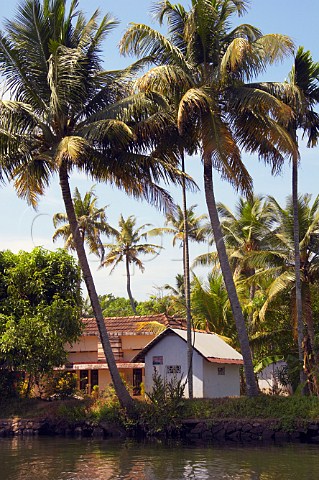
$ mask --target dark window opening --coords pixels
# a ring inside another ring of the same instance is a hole
[[[86,391],[87,390],[88,380],[88,370],[80,370],[80,390]]]
[[[141,395],[141,391],[142,375],[142,369],[138,368],[137,369],[133,369],[133,394],[134,396]]]
[[[91,388],[95,387],[93,386],[98,386],[98,370],[91,370]]]

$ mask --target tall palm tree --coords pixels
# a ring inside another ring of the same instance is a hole
[[[236,204],[234,213],[224,204],[218,203],[218,210],[221,220],[221,224],[227,251],[235,278],[239,281],[244,278],[249,278],[255,274],[255,268],[253,264],[250,260],[249,252],[255,252],[267,248],[271,239],[273,234],[272,230],[274,225],[275,220],[273,212],[268,201],[263,201],[263,197],[252,195],[248,200],[241,197]],[[256,292],[257,284],[251,282],[249,288],[249,305],[253,304]],[[254,312],[252,308],[248,308],[248,312],[249,329],[252,328]],[[238,282],[236,287],[239,288]]]
[[[295,113],[295,117],[289,124],[289,130],[294,141],[298,146],[298,137],[297,132],[300,128],[308,140],[308,147],[317,145],[319,136],[319,117],[317,113],[314,109],[319,100],[319,63],[314,63],[309,51],[305,52],[301,46],[296,53],[294,64],[289,76],[290,83],[296,91],[298,99],[296,102],[292,101],[292,107]],[[302,284],[300,271],[301,267],[301,254],[299,245],[300,239],[300,232],[298,206],[298,164],[300,156],[299,152],[292,157],[292,189],[294,229],[295,276],[296,300],[296,304],[298,331],[298,340],[299,360],[303,360],[303,341],[304,335],[302,305]],[[304,380],[304,374],[301,369],[300,377],[302,383]]]
[[[182,193],[182,197],[183,203],[182,208],[177,205],[177,210],[173,213],[169,212],[166,216],[165,227],[160,229],[154,229],[154,233],[159,234],[165,232],[173,235],[173,247],[178,239],[183,249],[183,275],[186,313],[187,335],[188,355],[187,353],[188,363],[188,392],[189,398],[193,398],[193,370],[192,365],[193,351],[192,328],[191,298],[190,285],[190,271],[189,248],[189,240],[203,243],[206,239],[206,234],[207,230],[206,225],[202,225],[202,221],[208,218],[206,214],[196,216],[194,211],[197,205],[193,205],[187,208],[186,193],[185,183],[183,184]],[[181,153],[182,171],[185,172],[184,159],[184,155]]]
[[[227,250],[229,253],[230,260],[235,276],[251,276],[254,272],[254,266],[249,264],[248,252],[262,250],[268,245],[274,224],[275,220],[273,212],[268,201],[264,201],[262,196],[256,196],[254,195],[246,199],[242,197],[236,202],[234,213],[224,203],[218,203],[217,207],[221,221],[222,229]]]
[[[186,209],[186,221],[185,221],[183,209],[179,206],[177,206],[176,212],[172,213],[170,212],[166,215],[165,226],[162,231],[171,234],[173,237],[172,241],[174,247],[179,240],[181,246],[183,246],[184,239],[185,223],[187,223],[188,229],[188,238],[195,242],[201,243],[206,241],[206,237],[207,229],[205,224],[202,222],[207,219],[207,214],[196,215],[195,212],[197,206],[195,204]]]
[[[296,306],[298,325],[298,347],[300,364],[302,364],[303,354],[303,349],[302,345],[304,336],[301,291],[300,264],[300,257],[299,244],[300,236],[298,220],[298,166],[300,159],[298,130],[302,130],[302,138],[307,137],[307,147],[313,147],[317,145],[319,136],[319,117],[315,109],[319,101],[319,62],[313,62],[312,57],[309,51],[304,51],[303,47],[299,47],[295,55],[293,66],[288,77],[288,81],[281,83],[263,83],[262,88],[268,92],[275,95],[290,105],[294,112],[294,116],[290,120],[287,127],[290,134],[296,146],[295,152],[292,156],[292,196],[294,208],[294,233],[295,267]],[[300,380],[302,384],[305,379],[302,369],[300,371]]]
[[[249,262],[255,266],[256,272],[249,281],[267,279],[268,286],[266,292],[266,299],[260,311],[259,317],[264,320],[266,313],[283,294],[290,299],[290,309],[292,313],[294,337],[299,341],[298,314],[296,307],[296,265],[294,238],[294,203],[292,197],[288,199],[286,208],[282,208],[274,198],[270,197],[270,206],[274,213],[275,222],[272,237],[269,236],[268,246],[264,245],[263,250],[248,252]],[[318,386],[316,380],[319,364],[319,360],[315,337],[311,290],[311,285],[319,282],[318,244],[316,240],[319,235],[319,196],[317,196],[311,206],[310,202],[311,198],[308,194],[298,197],[298,220],[300,239],[299,247],[300,255],[300,270],[302,310],[303,314],[302,323],[306,325],[306,332],[303,332],[302,362],[305,366],[304,371],[308,377],[310,387],[318,393]]]
[[[134,315],[136,312],[136,308],[133,296],[131,290],[131,278],[130,265],[132,264],[138,267],[143,273],[144,267],[142,262],[138,257],[141,255],[150,254],[154,255],[159,253],[160,246],[143,242],[147,238],[148,232],[144,229],[151,225],[145,224],[139,227],[135,228],[136,224],[136,217],[131,215],[125,220],[121,214],[119,221],[119,228],[117,231],[114,227],[111,235],[115,238],[115,243],[104,244],[108,250],[102,263],[102,266],[112,266],[111,274],[120,262],[124,261],[125,265],[127,282],[126,286],[128,295]]]
[[[106,207],[97,208],[97,197],[94,191],[94,185],[82,198],[79,190],[75,187],[73,198],[74,208],[82,241],[87,243],[91,253],[96,254],[102,262],[104,258],[105,250],[101,238],[101,234],[109,235],[112,230],[111,226],[107,222],[107,218],[105,212]],[[66,213],[56,213],[53,218],[53,223],[56,230],[53,236],[53,242],[61,237],[65,240],[64,248],[75,250],[73,238]]]
[[[255,75],[265,70],[267,64],[279,60],[292,51],[292,42],[285,36],[273,34],[263,36],[257,28],[246,24],[230,29],[230,21],[233,14],[243,15],[248,5],[248,0],[192,0],[189,12],[181,4],[173,5],[167,0],[162,0],[154,10],[161,25],[167,18],[168,38],[146,25],[131,24],[121,42],[122,52],[152,57],[155,66],[138,81],[137,86],[143,91],[153,91],[167,96],[174,107],[180,137],[184,139],[185,148],[189,148],[189,138],[197,140],[192,149],[200,152],[204,169],[204,181],[206,201],[225,284],[228,292],[244,358],[247,390],[249,395],[258,395],[258,390],[254,375],[251,355],[246,328],[227,256],[219,221],[213,186],[213,168],[238,189],[246,193],[251,191],[251,179],[241,159],[241,147],[250,152],[256,152],[276,169],[283,163],[283,152],[291,152],[293,146],[290,138],[276,120],[290,118],[291,110],[275,97],[248,83]]]
[[[133,408],[132,400],[123,383],[116,366],[91,272],[89,267],[73,205],[68,177],[75,168],[101,181],[107,181],[137,197],[143,197],[157,204],[171,205],[170,196],[156,184],[161,179],[176,179],[172,164],[164,168],[165,162],[156,162],[156,158],[149,154],[152,145],[145,132],[146,128],[138,129],[133,126],[133,115],[129,126],[120,119],[120,112],[128,110],[125,99],[130,86],[129,78],[139,65],[134,65],[123,71],[106,72],[102,69],[100,55],[102,43],[107,35],[118,24],[108,13],[99,23],[99,11],[95,12],[87,22],[82,12],[78,11],[78,0],[71,0],[68,10],[66,0],[22,0],[15,19],[6,22],[4,32],[0,32],[0,67],[12,99],[0,101],[1,124],[0,141],[0,179],[14,179],[17,193],[20,197],[25,197],[31,205],[36,205],[37,197],[42,194],[54,174],[58,175],[65,208],[77,253],[98,326],[101,340],[113,382],[120,401],[128,410]]]

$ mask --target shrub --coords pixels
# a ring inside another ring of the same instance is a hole
[[[76,374],[69,372],[64,372],[53,372],[50,374],[42,375],[40,379],[37,384],[40,397],[47,398],[56,395],[62,398],[66,398],[71,396],[76,393],[77,380]]]
[[[182,411],[184,405],[183,396],[185,387],[185,383],[180,379],[175,376],[169,381],[165,381],[154,367],[153,382],[153,387],[151,392],[146,394],[151,403],[145,406],[144,412],[141,413],[141,422],[143,427],[149,434],[162,433],[170,434],[181,427]]]
[[[19,396],[19,387],[21,380],[20,374],[18,372],[14,372],[6,369],[0,369],[0,385],[1,399],[15,398]]]

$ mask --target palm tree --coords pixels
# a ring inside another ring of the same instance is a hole
[[[162,180],[176,180],[176,171],[171,163],[166,169],[164,161],[158,162],[155,156],[150,154],[152,145],[143,128],[134,128],[132,114],[130,126],[120,120],[120,112],[127,111],[130,100],[124,101],[130,88],[130,77],[139,64],[134,65],[123,71],[102,71],[100,53],[102,43],[106,36],[118,23],[107,14],[100,22],[97,10],[87,22],[83,13],[77,10],[78,0],[72,0],[67,11],[67,0],[23,0],[13,21],[6,21],[4,32],[0,33],[0,67],[12,99],[0,101],[1,128],[0,137],[0,179],[14,179],[17,194],[35,206],[39,195],[43,194],[53,175],[58,175],[68,221],[99,331],[112,379],[121,404],[129,409],[133,409],[133,402],[123,383],[116,366],[91,272],[89,267],[73,205],[69,182],[70,173],[76,169],[102,181],[107,181],[137,197],[143,197],[155,204],[172,205],[170,196],[154,182]],[[136,115],[143,127],[143,118]]]
[[[192,284],[192,301],[194,317],[194,322],[196,327],[211,331],[221,336],[232,340],[232,343],[236,344],[236,332],[231,317],[231,310],[223,278],[220,272],[215,268],[208,276],[206,283],[202,281],[195,275]]]
[[[186,209],[186,222],[185,220],[183,210],[179,205],[174,213],[170,212],[166,215],[165,226],[162,230],[164,232],[173,235],[173,246],[175,246],[177,241],[179,241],[181,246],[183,246],[184,239],[185,223],[187,223],[188,229],[188,238],[193,241],[198,243],[205,242],[206,238],[207,228],[202,222],[207,219],[207,214],[196,215],[195,212],[197,205],[192,205]]]
[[[111,235],[115,238],[115,243],[106,244],[105,247],[110,250],[106,253],[105,258],[102,263],[103,266],[112,266],[111,273],[123,260],[125,264],[127,283],[127,291],[133,312],[136,314],[136,306],[131,291],[131,277],[130,266],[131,264],[135,265],[143,272],[144,266],[138,255],[153,254],[158,254],[158,252],[161,247],[154,244],[145,243],[140,243],[147,238],[148,232],[143,231],[151,224],[145,224],[135,229],[136,223],[136,217],[131,215],[125,220],[121,214],[119,221],[119,230],[113,229]]]
[[[187,11],[179,4],[173,5],[167,0],[162,0],[154,10],[161,25],[166,17],[168,25],[168,38],[145,25],[131,24],[121,42],[122,52],[152,57],[156,66],[144,75],[136,85],[143,91],[166,95],[174,108],[179,134],[184,141],[185,150],[189,147],[189,139],[196,139],[192,149],[200,152],[204,169],[204,181],[206,201],[213,230],[223,276],[230,300],[244,360],[248,395],[258,395],[258,390],[254,375],[251,355],[246,328],[227,256],[219,221],[213,187],[212,168],[216,170],[235,187],[246,193],[251,191],[251,179],[242,162],[240,148],[244,148],[249,152],[256,152],[276,169],[283,163],[283,152],[291,152],[293,145],[287,133],[277,121],[290,118],[291,110],[272,95],[248,83],[255,75],[265,70],[267,64],[279,60],[292,51],[292,42],[285,36],[272,34],[263,36],[258,29],[250,25],[242,25],[230,30],[230,19],[234,14],[243,15],[248,5],[248,0],[192,0],[191,9]]]
[[[283,295],[289,296],[292,314],[294,336],[298,341],[298,351],[299,345],[298,313],[296,308],[296,278],[295,274],[296,268],[296,262],[294,240],[294,207],[292,197],[288,199],[286,208],[282,208],[274,198],[270,197],[270,207],[273,211],[273,215],[276,220],[273,231],[273,235],[269,237],[268,247],[264,246],[263,250],[249,252],[248,257],[251,264],[255,266],[256,272],[249,281],[267,280],[268,286],[266,292],[266,299],[259,313],[260,318],[264,321],[265,315],[274,303]],[[307,194],[298,198],[298,221],[300,236],[299,248],[300,254],[300,270],[303,318],[301,322],[307,326],[307,334],[303,336],[303,349],[302,362],[305,366],[304,370],[307,374],[310,388],[318,393],[318,386],[316,382],[319,360],[315,337],[311,289],[311,285],[317,284],[319,279],[318,244],[316,240],[319,235],[319,195],[310,206],[311,197]]]
[[[298,344],[300,365],[302,364],[303,354],[303,349],[302,345],[304,336],[301,291],[300,264],[299,238],[298,209],[298,166],[300,158],[298,132],[299,128],[303,133],[302,138],[307,137],[307,146],[312,147],[316,146],[318,142],[319,130],[319,117],[314,107],[319,103],[319,63],[313,62],[311,55],[309,51],[304,51],[303,47],[299,47],[295,55],[294,64],[289,74],[288,81],[283,83],[263,83],[262,88],[286,102],[294,110],[294,115],[290,120],[287,127],[290,134],[296,146],[295,152],[292,156],[292,196],[294,208],[294,230],[295,270],[296,306],[298,325]],[[300,369],[300,380],[302,384],[305,379],[304,373]]]
[[[193,351],[192,328],[192,323],[190,283],[189,241],[204,242],[206,239],[207,226],[202,225],[202,221],[208,218],[206,214],[196,216],[194,211],[197,205],[193,205],[187,208],[186,193],[185,183],[182,190],[183,207],[177,206],[177,210],[173,213],[169,212],[166,216],[165,227],[161,229],[155,229],[154,233],[159,234],[165,232],[173,235],[173,246],[175,246],[177,240],[179,240],[183,249],[183,274],[186,312],[187,334],[188,356],[188,392],[189,398],[193,398],[193,372],[192,365]],[[184,157],[181,153],[182,171],[185,172]]]
[[[303,332],[303,363],[305,358],[310,357],[312,362],[313,368],[318,369],[318,353],[315,340],[315,332],[313,318],[313,312],[310,286],[319,280],[319,272],[318,253],[317,246],[314,245],[313,239],[319,235],[319,196],[316,197],[312,205],[310,205],[311,195],[304,195],[298,197],[298,218],[299,234],[300,270],[302,311],[303,313],[302,324],[306,325],[307,333]],[[269,288],[268,299],[264,307],[265,310],[274,297],[284,290],[292,292],[291,298],[296,303],[296,291],[295,287],[296,277],[296,264],[294,234],[295,223],[294,222],[294,201],[291,197],[288,201],[285,209],[281,208],[279,204],[272,198],[272,205],[278,220],[278,226],[276,232],[276,250],[278,257],[274,257],[277,261],[277,276]],[[297,325],[298,335],[298,348],[299,346],[299,322],[297,309],[293,309],[295,320],[294,324]],[[311,377],[314,372],[310,372]]]
[[[234,213],[224,204],[218,203],[218,210],[221,220],[221,224],[227,251],[237,284],[237,290],[242,279],[249,278],[255,274],[255,268],[253,262],[250,261],[249,253],[266,249],[269,245],[273,234],[272,230],[274,225],[275,220],[273,212],[268,201],[264,201],[262,196],[252,196],[247,199],[241,197],[236,204]],[[257,287],[257,283],[251,282],[249,288],[249,307],[246,302],[241,301],[242,309],[246,303],[248,312],[249,328],[252,329],[254,311],[251,307],[254,301]]]
[[[319,136],[319,117],[314,108],[319,101],[319,63],[314,63],[309,51],[305,52],[301,46],[296,53],[294,65],[289,76],[290,83],[297,93],[297,102],[291,102],[295,113],[295,118],[289,123],[289,132],[298,147],[298,142],[297,129],[303,130],[303,134],[308,138],[308,147],[317,145]],[[304,336],[302,304],[301,260],[301,254],[299,245],[300,239],[300,232],[298,206],[298,163],[300,156],[299,152],[292,157],[292,189],[294,229],[295,276],[296,300],[297,319],[298,329],[298,340],[299,360],[303,360],[303,340]],[[301,369],[300,374],[301,383],[304,381],[304,374]]]
[[[103,261],[105,252],[101,237],[102,232],[108,236],[113,229],[108,225],[105,211],[106,207],[98,208],[97,205],[97,198],[93,187],[82,198],[79,190],[75,187],[73,198],[74,209],[76,215],[82,243],[86,242],[89,246],[90,252],[95,254]],[[56,241],[60,236],[65,240],[64,248],[74,250],[75,248],[71,231],[67,216],[65,213],[56,213],[53,218],[53,223],[56,230],[53,236],[53,241]]]

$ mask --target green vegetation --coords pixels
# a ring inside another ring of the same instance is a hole
[[[114,391],[102,395],[97,399],[90,397],[82,399],[56,400],[50,402],[32,399],[23,399],[7,402],[1,401],[2,418],[49,418],[53,421],[59,422],[64,420],[74,424],[78,422],[87,421],[97,424],[101,422],[111,425],[115,424],[129,432],[140,428],[149,435],[169,434],[181,428],[182,421],[187,419],[210,420],[215,420],[264,421],[276,421],[277,427],[287,431],[303,426],[312,421],[319,422],[319,401],[317,397],[294,396],[290,397],[270,396],[261,395],[256,398],[243,397],[239,398],[211,399],[212,400],[198,399],[191,400],[174,397],[168,398],[161,404],[154,402],[140,402],[135,405],[136,417],[131,419],[121,407]]]
[[[125,263],[126,279],[126,287],[132,310],[136,314],[136,308],[131,289],[131,273],[130,268],[132,265],[139,268],[143,273],[144,269],[144,265],[140,259],[140,255],[158,255],[161,246],[144,242],[146,241],[149,232],[144,229],[150,226],[150,224],[146,224],[136,227],[136,217],[131,215],[125,220],[121,214],[117,231],[114,227],[109,235],[114,237],[114,243],[109,243],[105,245],[107,252],[104,259],[101,263],[102,266],[108,267],[112,267],[110,272],[111,274],[121,261]]]
[[[145,25],[131,24],[120,43],[122,53],[136,55],[139,61],[123,70],[105,71],[101,54],[104,40],[117,23],[108,13],[100,20],[98,10],[87,20],[75,1],[21,0],[15,19],[6,21],[0,36],[0,67],[11,99],[0,99],[0,180],[13,181],[18,196],[26,199],[34,208],[54,175],[58,175],[66,213],[55,215],[56,237],[63,236],[67,246],[76,251],[92,307],[85,312],[95,317],[118,399],[123,407],[133,409],[132,400],[119,374],[102,316],[156,313],[161,312],[190,316],[189,269],[185,267],[178,289],[165,296],[154,296],[147,302],[136,303],[131,291],[131,263],[144,270],[139,253],[157,254],[159,246],[146,243],[145,225],[137,229],[135,216],[121,217],[118,231],[107,224],[104,208],[98,209],[93,188],[82,198],[77,188],[71,196],[69,177],[75,169],[98,181],[111,184],[162,209],[166,216],[165,230],[183,243],[184,258],[188,258],[186,237],[200,242],[214,237],[216,252],[198,261],[213,261],[214,269],[206,281],[193,277],[191,297],[194,325],[212,330],[225,337],[243,353],[247,395],[259,395],[253,366],[273,356],[291,360],[290,379],[297,368],[302,391],[319,395],[319,310],[317,301],[319,290],[319,198],[310,205],[310,196],[298,194],[297,176],[299,156],[298,129],[302,130],[310,146],[317,145],[319,137],[319,117],[315,109],[319,101],[319,66],[302,47],[296,51],[288,82],[253,82],[265,69],[295,51],[291,38],[280,34],[263,35],[256,27],[246,24],[233,26],[232,21],[246,12],[249,0],[193,0],[189,8],[162,0],[153,9],[159,25],[167,24],[166,36]],[[9,396],[19,382],[12,372],[26,371],[28,380],[48,371],[65,360],[64,344],[77,338],[80,331],[78,286],[81,278],[73,262],[65,255],[60,269],[53,256],[39,249],[29,254],[0,253],[0,366],[6,374],[1,381]],[[277,172],[288,159],[293,165],[293,199],[283,208],[274,200],[253,196],[252,179],[242,160],[243,151],[256,154]],[[109,295],[98,297],[84,247],[85,241],[105,266],[116,267],[121,260],[126,263],[128,302]],[[202,160],[205,196],[210,222],[208,238],[204,215],[195,215],[193,206],[186,208],[185,188],[194,184],[184,171],[184,156],[197,154]],[[249,198],[240,200],[235,214],[215,200],[213,171]],[[183,208],[176,206],[163,184],[183,186]],[[114,235],[114,244],[102,242],[101,234]],[[31,389],[21,381],[21,393],[28,393]],[[68,390],[68,385],[61,380],[61,389]]]
[[[75,261],[66,251],[49,252],[41,248],[37,248],[30,252],[21,252],[17,254],[7,251],[0,253],[0,364],[2,380],[7,377],[8,385],[17,382],[26,393],[30,391],[32,383],[43,374],[64,363],[66,359],[65,343],[76,341],[82,330],[82,324],[80,316],[81,306],[80,285],[80,273]],[[24,377],[27,379],[27,385],[22,386]],[[17,376],[12,381],[12,375]]]

